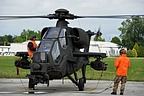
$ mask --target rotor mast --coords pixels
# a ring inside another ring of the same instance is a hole
[[[69,11],[65,9],[59,9],[54,12],[56,13],[52,15],[54,15],[54,18],[51,19],[58,19],[57,24],[56,22],[56,27],[60,27],[64,26],[68,27],[69,22],[64,19],[72,19],[73,20],[74,19],[74,15],[69,13]]]
[[[59,19],[56,24],[56,27],[64,27],[62,26],[68,27],[69,22],[67,21],[64,20],[66,19]]]

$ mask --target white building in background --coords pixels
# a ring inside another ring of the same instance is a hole
[[[117,44],[110,42],[94,41],[92,41],[91,40],[90,45],[89,51],[92,52],[97,52],[106,53],[107,56],[119,56],[119,51],[121,47],[122,46],[120,46]]]
[[[29,41],[25,41],[27,42],[19,43],[11,43],[10,46],[0,46],[0,55],[15,55],[17,51],[18,52],[27,52],[27,45]],[[38,45],[40,41],[36,41],[36,42]]]
[[[0,46],[0,55],[10,55],[8,54],[12,51],[10,51],[11,47],[9,46]]]
[[[93,41],[92,42],[91,40],[90,45],[89,51],[92,52],[97,52],[106,53],[107,56],[119,56],[119,51],[121,47],[121,46],[118,45],[114,43],[110,42]],[[24,52],[22,51],[26,52],[27,51],[27,47],[28,41],[21,43],[11,43],[10,46],[0,46],[0,55],[13,55],[17,52]],[[41,41],[36,41],[37,44],[41,43],[39,42]]]
[[[27,52],[27,45],[29,41],[24,41],[26,42],[18,43],[12,43],[10,44],[11,48],[11,52],[16,52],[14,53],[19,52]],[[36,41],[37,45],[41,42],[40,41]]]

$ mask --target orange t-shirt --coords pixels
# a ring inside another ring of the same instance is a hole
[[[129,67],[130,67],[130,62],[129,58],[126,57],[126,54],[123,54],[115,60],[114,65],[116,68],[117,66],[116,73],[117,75],[122,76],[127,76],[127,72]]]

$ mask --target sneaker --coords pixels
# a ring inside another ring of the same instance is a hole
[[[117,93],[116,92],[112,92],[111,95],[117,95]]]
[[[120,95],[123,95],[123,92],[121,92]]]

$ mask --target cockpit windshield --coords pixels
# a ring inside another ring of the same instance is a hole
[[[45,34],[43,38],[44,39],[53,39],[57,38],[60,31],[60,28],[53,27],[55,28],[49,28],[49,29]]]
[[[45,33],[42,39],[42,41],[41,41],[37,50],[39,52],[49,52],[52,45],[55,39],[56,40],[58,37],[58,35],[61,29],[62,28],[50,27],[48,31],[46,32]]]

